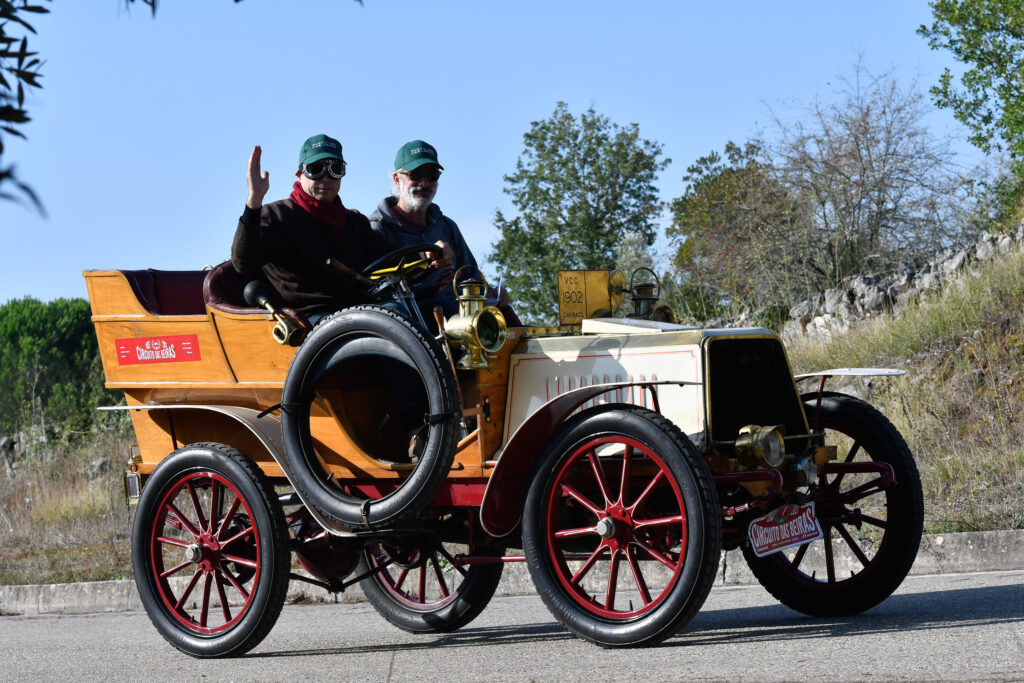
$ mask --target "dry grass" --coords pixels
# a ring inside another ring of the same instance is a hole
[[[803,343],[790,346],[791,359],[797,372],[834,367],[869,366],[901,367],[909,373],[899,380],[879,379],[861,387],[903,434],[916,457],[924,485],[926,508],[926,530],[934,532],[1024,528],[1024,252],[1019,252],[997,262],[980,266],[955,286],[892,317],[878,318],[853,328],[850,333],[825,344]]]
[[[131,575],[129,539],[132,513],[124,504],[121,471],[127,457],[130,436],[114,433],[87,436],[72,443],[60,443],[38,448],[36,452],[20,461],[12,477],[0,470],[0,584],[52,583],[127,578]],[[107,468],[102,470],[92,464],[99,460],[105,461]]]

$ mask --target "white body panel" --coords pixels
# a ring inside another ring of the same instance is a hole
[[[669,381],[702,382],[703,372],[700,344],[702,335],[699,331],[649,331],[645,334],[605,334],[527,339],[511,357],[503,444],[530,415],[556,396],[581,387],[616,382],[641,381]],[[661,413],[691,437],[705,429],[703,385],[673,386],[657,387]],[[585,404],[583,408],[612,402],[625,402],[653,409],[654,404],[650,391],[637,387],[627,387],[608,392]]]

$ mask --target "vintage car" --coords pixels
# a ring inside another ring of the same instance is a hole
[[[556,327],[507,327],[499,310],[487,305],[482,277],[459,278],[460,315],[426,321],[411,300],[409,281],[424,276],[426,245],[402,250],[354,277],[365,283],[371,304],[342,310],[311,326],[296,312],[277,308],[259,283],[243,283],[228,262],[203,271],[93,270],[84,272],[108,388],[123,389],[126,405],[137,439],[125,478],[127,498],[137,504],[132,535],[133,570],[142,602],[156,628],[175,647],[195,657],[238,656],[258,644],[274,626],[293,578],[339,592],[359,583],[369,603],[388,621],[411,632],[446,632],[465,626],[482,611],[497,589],[505,562],[525,562],[542,600],[561,624],[584,639],[609,647],[651,645],[678,632],[700,609],[715,578],[722,550],[739,548],[757,579],[782,603],[809,615],[852,615],[880,603],[900,585],[916,556],[922,528],[922,494],[915,462],[900,434],[883,415],[859,398],[824,390],[827,378],[838,375],[901,374],[893,370],[832,370],[794,377],[780,339],[765,329],[700,329],[676,324],[651,281],[635,284],[608,270],[558,272],[561,321]],[[634,308],[626,318],[611,316],[626,295]]]

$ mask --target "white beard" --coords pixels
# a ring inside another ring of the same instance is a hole
[[[436,193],[436,185],[432,186],[420,186],[409,184],[400,189],[401,194],[400,199],[404,208],[411,213],[417,213],[429,206]]]

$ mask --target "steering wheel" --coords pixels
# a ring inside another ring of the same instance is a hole
[[[396,277],[404,279],[410,285],[423,281],[433,270],[430,265],[431,259],[419,258],[412,260],[405,260],[411,256],[418,256],[425,252],[435,257],[442,254],[441,248],[434,244],[428,244],[424,243],[400,248],[388,253],[369,264],[361,271],[361,275],[375,281]]]

